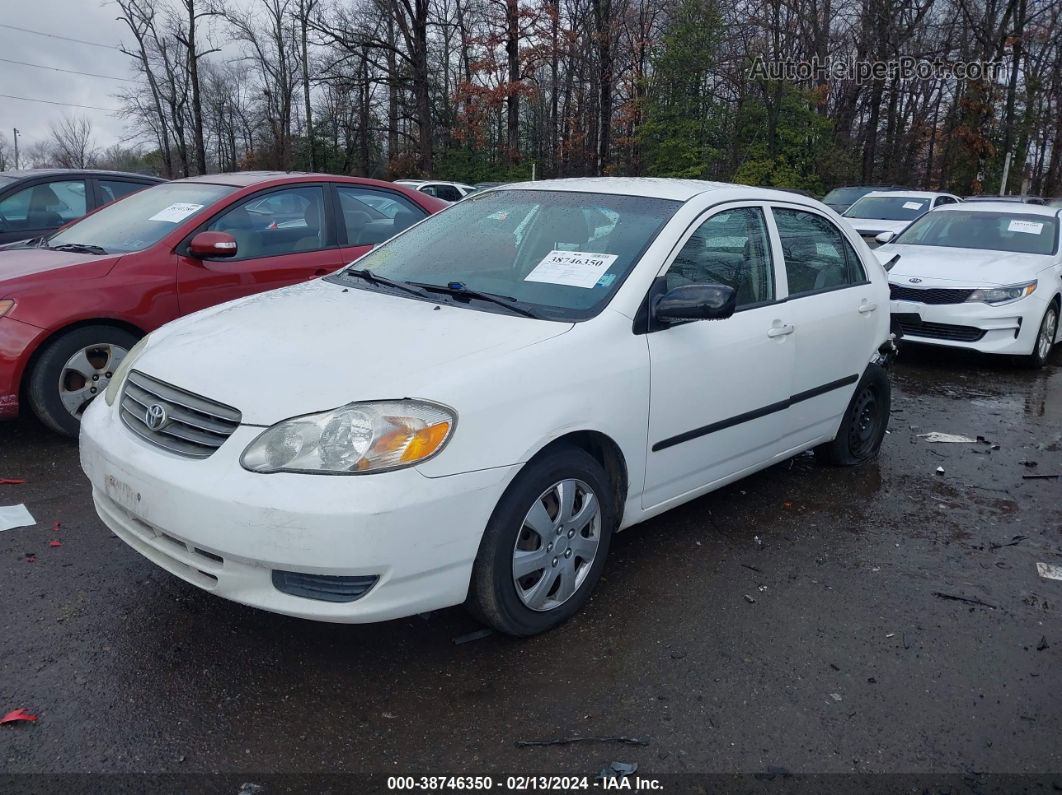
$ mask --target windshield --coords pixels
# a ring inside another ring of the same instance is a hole
[[[873,190],[873,188],[853,187],[838,188],[831,191],[823,198],[823,202],[827,204],[851,204],[861,197]]]
[[[360,258],[353,267],[393,281],[483,292],[512,299],[541,318],[564,320],[584,319],[601,310],[666,222],[682,204],[676,201],[630,196],[563,191],[505,190],[475,195],[426,220]],[[372,287],[370,282],[339,274],[344,284]],[[496,305],[479,302],[475,308],[496,309]]]
[[[187,219],[200,215],[219,199],[235,191],[236,187],[201,183],[166,183],[133,194],[109,205],[48,238],[48,246],[78,245],[98,247],[105,253],[125,253],[142,250],[153,245]]]
[[[870,219],[899,221],[910,220],[918,217],[929,209],[931,200],[927,198],[901,197],[887,197],[865,196],[856,202],[844,213],[845,217],[861,219]]]
[[[1050,216],[1031,214],[951,210],[929,212],[901,233],[893,242],[904,244],[979,249],[1031,254],[1051,255],[1057,250],[1058,228],[1057,219]]]

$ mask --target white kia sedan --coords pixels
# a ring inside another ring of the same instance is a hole
[[[899,254],[899,258],[889,271],[893,318],[907,341],[971,349],[986,353],[1018,355],[1032,367],[1042,367],[1059,337],[1059,308],[1062,295],[1062,254],[1060,250],[1060,209],[1012,202],[979,202],[953,205],[927,213],[891,242],[874,251],[884,262]]]
[[[893,190],[895,191],[874,191],[863,196],[842,214],[873,249],[879,244],[878,236],[887,233],[898,234],[912,222],[932,209],[960,202],[960,198],[952,194],[931,192]]]
[[[504,632],[526,636],[553,627],[583,606],[601,575],[613,533],[808,449],[837,465],[864,462],[877,454],[889,417],[890,389],[883,365],[891,346],[886,272],[848,225],[819,202],[789,193],[699,181],[582,179],[526,183],[474,195],[381,245],[345,269],[320,280],[215,307],[165,326],[136,345],[82,423],[81,459],[101,518],[118,536],[162,568],[218,596],[279,613],[334,622],[374,622],[466,603],[485,621]]]

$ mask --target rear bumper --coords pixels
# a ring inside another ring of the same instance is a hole
[[[8,318],[0,318],[0,419],[8,419],[16,417],[19,412],[20,381],[29,353],[34,347],[35,342],[45,333],[42,329]]]
[[[1041,321],[1048,304],[1035,295],[1009,304],[994,307],[983,303],[967,303],[934,305],[902,300],[891,300],[891,311],[894,321],[903,334],[903,341],[973,350],[993,354],[1024,355],[1032,352]]]

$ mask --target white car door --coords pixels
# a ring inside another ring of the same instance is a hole
[[[795,356],[785,448],[793,449],[814,440],[834,433],[874,350],[876,327],[881,314],[890,311],[886,301],[881,300],[852,244],[842,230],[824,214],[807,207],[773,205],[772,211],[786,272]]]
[[[648,331],[651,370],[651,394],[646,469],[643,504],[646,508],[679,498],[769,460],[778,451],[795,356],[780,264],[772,254],[765,204],[743,202],[709,210],[687,230],[674,256],[660,272],[667,289],[694,283],[726,284],[737,291],[737,311],[725,320],[691,322]]]

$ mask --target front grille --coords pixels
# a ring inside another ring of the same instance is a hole
[[[236,409],[177,388],[134,370],[130,372],[123,390],[120,415],[125,425],[140,438],[168,451],[185,457],[201,459],[209,457],[238,428],[242,414]],[[165,418],[160,427],[153,429],[147,423],[148,410],[156,406],[163,408]]]
[[[336,603],[352,602],[362,597],[375,585],[379,578],[373,575],[363,576],[340,576],[308,574],[281,570],[272,570],[272,583],[277,590],[294,596]]]
[[[974,291],[970,289],[947,289],[929,288],[925,289],[913,288],[894,284],[890,284],[890,297],[895,300],[903,300],[927,304],[957,304],[965,302]]]
[[[979,340],[985,335],[986,331],[978,328],[966,326],[926,322],[918,322],[902,319],[897,322],[903,335],[912,335],[922,337],[953,341],[974,342]]]

